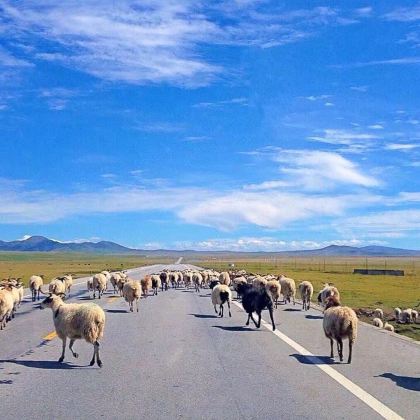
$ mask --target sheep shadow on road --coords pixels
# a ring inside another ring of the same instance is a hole
[[[233,332],[244,332],[259,331],[256,329],[252,329],[248,327],[238,326],[224,326],[214,325],[211,327],[216,328],[226,331]]]
[[[311,320],[317,320],[325,318],[323,316],[313,315],[306,315],[305,318]]]
[[[61,363],[57,361],[51,361],[19,360],[15,360],[0,360],[0,363],[11,363],[27,367],[51,370],[75,369],[79,369],[85,366],[78,366],[70,365],[66,363]]]
[[[411,377],[405,376],[401,376],[393,374],[388,372],[374,377],[381,377],[391,379],[397,386],[413,391],[420,391],[420,378]]]
[[[327,356],[304,355],[301,354],[292,354],[289,356],[296,358],[299,362],[303,364],[322,365],[329,364],[327,365],[338,364],[334,360]]]
[[[120,309],[105,309],[105,312],[110,313],[115,313],[119,314],[124,313],[126,314],[130,312],[129,311]]]
[[[218,318],[218,316],[216,315],[200,314],[188,314],[197,318],[205,319],[214,318]]]
[[[299,312],[303,311],[301,309],[291,308],[288,308],[284,309],[284,311],[289,312]]]

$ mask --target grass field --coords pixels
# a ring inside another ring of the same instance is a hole
[[[0,252],[0,279],[9,277],[21,277],[26,285],[30,276],[34,274],[44,274],[46,282],[57,276],[69,273],[74,275],[74,277],[82,277],[91,275],[99,272],[105,270],[115,271],[160,263],[174,263],[173,258],[147,258],[142,256],[124,255],[107,255],[85,254],[61,253],[46,253],[16,252],[6,253]]]
[[[299,258],[265,259],[261,258],[236,260],[228,259],[189,260],[187,262],[219,270],[229,270],[229,263],[235,263],[235,269],[244,269],[248,272],[263,274],[284,274],[295,279],[297,283],[304,280],[312,281],[315,290],[313,299],[316,300],[317,293],[325,282],[334,283],[340,291],[342,303],[355,309],[361,314],[360,319],[371,323],[371,319],[362,313],[377,308],[382,308],[387,318],[393,318],[393,307],[420,309],[420,259],[406,258],[354,258],[337,258],[331,257],[326,259],[320,258]],[[405,277],[391,276],[361,275],[352,274],[354,268],[367,268],[382,268],[405,270]],[[391,321],[396,331],[400,333],[420,341],[420,324],[401,325]]]

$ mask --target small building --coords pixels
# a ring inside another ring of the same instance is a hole
[[[404,276],[404,270],[400,270],[380,269],[354,269],[352,274],[371,275],[381,275],[400,276]]]

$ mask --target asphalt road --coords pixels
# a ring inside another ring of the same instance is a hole
[[[351,365],[335,363],[328,358],[329,344],[322,331],[322,313],[313,309],[305,313],[300,310],[300,305],[281,305],[275,313],[277,335],[263,325],[260,330],[245,327],[246,316],[238,303],[232,306],[232,318],[217,319],[210,301],[208,288],[199,292],[181,289],[163,292],[140,301],[140,313],[129,313],[127,304],[120,298],[114,298],[108,293],[98,303],[105,308],[107,318],[104,337],[101,347],[102,368],[88,367],[93,346],[78,340],[74,346],[80,357],[75,360],[68,351],[64,364],[57,363],[61,350],[61,340],[54,338],[51,309],[39,310],[37,303],[25,302],[13,322],[0,332],[0,406],[2,419],[42,418],[47,419],[103,418],[108,419],[172,419],[176,418],[197,419],[335,418],[352,419],[399,418],[420,419],[420,344],[361,323]],[[70,301],[88,301],[84,279],[79,279]],[[138,278],[146,273],[155,272],[166,266],[158,265],[129,271],[131,277]],[[165,267],[183,269],[186,264]],[[347,355],[347,342],[345,342],[345,359]]]

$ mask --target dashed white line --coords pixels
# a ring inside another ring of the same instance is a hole
[[[375,411],[386,420],[402,420],[403,418],[384,404],[340,373],[328,365],[323,364],[323,362],[302,346],[277,329],[274,332],[271,325],[262,319],[261,324],[267,329],[303,356],[310,356],[313,364],[341,385],[359,399]],[[243,311],[242,305],[235,301],[232,302]]]

